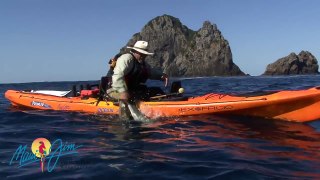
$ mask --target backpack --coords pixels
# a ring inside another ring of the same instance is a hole
[[[118,54],[114,56],[114,57],[109,60],[108,64],[110,65],[110,69],[112,69],[113,70],[116,65],[117,59],[123,54],[119,53]]]

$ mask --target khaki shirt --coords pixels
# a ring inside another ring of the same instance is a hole
[[[117,92],[119,93],[124,92],[128,90],[125,80],[125,76],[129,74],[134,66],[135,60],[133,56],[129,53],[128,53],[121,55],[117,60],[117,61],[116,65],[114,69],[114,73],[112,77],[112,90]],[[149,77],[147,78],[157,80],[161,80],[161,76],[164,74],[162,72],[152,69],[150,65],[149,64],[145,62],[146,68],[147,66]]]

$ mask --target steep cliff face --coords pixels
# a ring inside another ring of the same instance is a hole
[[[145,25],[140,33],[136,33],[129,41],[126,46],[120,50],[122,52],[127,51],[125,47],[128,46],[132,46],[137,40],[144,40],[149,42],[149,51],[156,53],[151,57],[147,57],[146,61],[148,61],[151,66],[159,68],[171,76],[179,77],[182,76],[186,77],[189,76],[225,76],[244,75],[244,73],[240,70],[238,66],[233,63],[231,50],[227,40],[226,41],[219,30],[218,30],[216,25],[206,21],[203,23],[203,27],[196,31],[191,30],[182,24],[179,19],[168,15],[164,15],[155,18]]]
[[[285,57],[279,59],[273,63],[268,65],[263,75],[286,75],[305,74],[317,74],[319,73],[318,68],[318,64],[317,60],[310,52],[306,51],[301,51],[297,56],[294,52]]]

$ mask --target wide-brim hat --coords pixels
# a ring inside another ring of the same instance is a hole
[[[133,47],[129,47],[129,45],[127,48],[136,50],[137,51],[143,54],[149,55],[153,55],[155,53],[152,53],[148,52],[148,42],[144,41],[137,41],[134,45]]]

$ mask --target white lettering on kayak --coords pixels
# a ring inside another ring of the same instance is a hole
[[[109,113],[113,112],[113,109],[105,108],[98,108],[97,112],[100,113]]]
[[[51,106],[42,102],[34,101],[32,101],[31,104],[33,106],[37,106],[46,108],[51,109]]]

